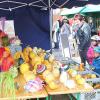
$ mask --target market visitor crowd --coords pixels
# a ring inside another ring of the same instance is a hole
[[[78,49],[81,60],[81,63],[85,63],[83,64],[86,65],[86,60],[90,66],[91,64],[91,66],[95,72],[99,73],[100,75],[100,31],[100,27],[98,27],[98,31],[96,33],[96,28],[92,17],[89,17],[88,20],[85,18],[85,16],[78,14],[76,14],[73,19],[74,20],[70,20],[68,19],[64,16],[60,16],[58,20],[54,23],[53,28],[53,39],[55,46],[54,44],[54,48],[59,49],[61,49],[61,36],[62,34],[66,34],[68,38],[69,40],[69,38],[73,38],[75,39],[78,46]]]

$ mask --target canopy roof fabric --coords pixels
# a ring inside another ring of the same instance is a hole
[[[37,46],[46,49],[50,49],[50,9],[48,8],[60,8],[64,7],[71,8],[74,6],[83,6],[90,3],[93,4],[99,4],[100,2],[100,0],[90,0],[86,1],[70,0],[0,0],[0,17],[6,17],[8,19],[13,19],[15,24],[15,29],[16,33],[22,41],[23,44],[21,45],[28,46],[26,45]]]
[[[59,8],[63,7],[72,8],[74,6],[83,6],[87,4],[99,4],[100,2],[100,0],[81,0],[83,1],[79,0],[0,0],[0,9],[3,10],[8,10],[9,11],[20,8],[27,6],[35,7],[42,8],[49,8],[50,7],[54,8],[58,8],[61,7]]]
[[[74,7],[70,9],[66,9],[60,13],[62,14],[60,15],[67,15],[74,14],[82,12],[80,11],[85,7]]]
[[[100,4],[98,5],[86,5],[82,11],[81,9],[81,13],[94,12],[100,12]]]

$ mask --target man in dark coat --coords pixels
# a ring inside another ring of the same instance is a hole
[[[87,58],[86,56],[87,52],[87,51],[90,45],[91,35],[91,29],[88,23],[86,23],[83,16],[81,15],[77,15],[77,18],[74,20],[77,20],[78,25],[75,31],[76,32],[75,36],[76,35],[78,45],[80,57],[81,59],[81,63],[84,63],[85,66]]]

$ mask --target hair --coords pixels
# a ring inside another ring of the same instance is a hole
[[[69,24],[69,20],[68,19],[64,19],[63,21],[68,24]]]
[[[77,14],[74,16],[74,20],[78,19],[78,20],[82,21],[85,20],[85,17],[79,14]]]

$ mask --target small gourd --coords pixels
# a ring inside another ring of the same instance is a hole
[[[28,72],[30,67],[28,63],[24,63],[20,65],[20,71],[22,74],[26,74],[24,73]]]

